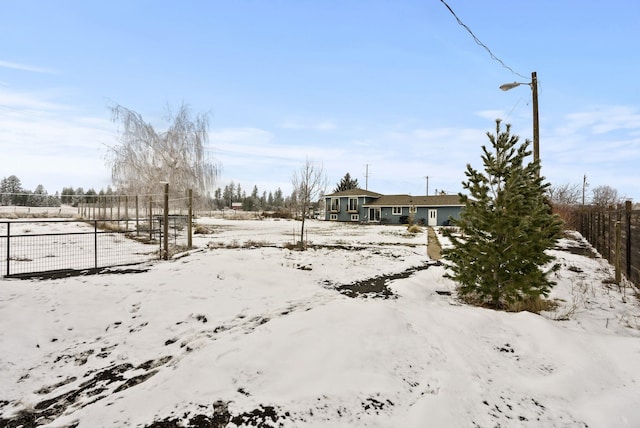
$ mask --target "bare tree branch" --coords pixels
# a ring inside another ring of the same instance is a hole
[[[300,248],[304,250],[304,234],[305,220],[309,210],[313,203],[319,199],[325,191],[328,181],[323,169],[323,165],[307,158],[304,165],[298,170],[293,173],[292,178],[292,183],[298,206],[302,216]]]
[[[614,205],[622,204],[625,198],[618,195],[618,191],[610,186],[606,185],[602,185],[596,187],[592,189],[592,204],[596,206],[603,207],[607,207],[610,205],[616,206]]]
[[[579,205],[582,191],[580,185],[576,184],[567,183],[559,185],[553,185],[549,187],[547,191],[549,200],[553,205],[565,205],[572,206]]]

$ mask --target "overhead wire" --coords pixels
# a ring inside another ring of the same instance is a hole
[[[527,77],[515,71],[507,65],[499,58],[495,55],[493,53],[489,47],[484,44],[473,32],[456,14],[453,10],[444,0],[440,0],[443,5],[447,8],[454,17],[460,26],[462,26],[472,37],[476,44],[484,48],[489,54],[491,58],[501,64],[501,66],[508,70],[512,73],[522,78],[528,79]]]

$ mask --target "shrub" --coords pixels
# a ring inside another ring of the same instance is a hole
[[[202,225],[196,225],[193,231],[194,234],[211,234],[213,231],[207,227]]]
[[[422,228],[418,225],[417,224],[413,224],[409,226],[408,227],[407,229],[409,233],[416,234],[423,232]]]

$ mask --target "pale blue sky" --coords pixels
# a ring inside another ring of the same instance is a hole
[[[365,185],[365,168],[369,169],[368,189],[383,193],[424,194],[429,175],[429,190],[461,191],[466,163],[480,167],[481,146],[488,143],[486,132],[495,130],[495,118],[502,118],[522,138],[532,139],[531,89],[525,85],[504,93],[497,88],[504,82],[529,82],[532,70],[539,78],[540,140],[543,175],[553,184],[581,184],[586,173],[591,188],[605,184],[640,202],[640,47],[640,2],[628,0],[597,1],[593,0],[446,0],[458,16],[493,53],[523,78],[503,67],[462,28],[440,0],[402,1],[398,0],[160,1],[14,1],[0,0],[0,177],[16,174],[31,191],[40,183],[52,194],[66,186],[100,189],[110,184],[110,172],[105,163],[106,146],[116,144],[116,126],[110,120],[108,102],[116,102],[142,114],[146,120],[162,128],[167,105],[189,104],[195,112],[211,112],[210,152],[222,166],[220,188],[232,180],[247,189],[291,191],[291,175],[308,157],[323,163],[331,189],[347,171]]]

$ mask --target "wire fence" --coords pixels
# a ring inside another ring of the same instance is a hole
[[[576,209],[576,215],[579,231],[589,241],[604,258],[614,265],[616,273],[616,282],[619,283],[621,274],[636,285],[640,287],[640,210],[632,210],[632,203],[628,201],[622,206],[599,207],[589,206]]]
[[[0,221],[0,276],[6,277],[29,276],[51,276],[87,270],[98,271],[105,268],[142,263],[154,259],[167,259],[173,254],[192,246],[192,191],[188,189],[186,198],[169,199],[168,184],[162,199],[153,194],[144,198],[123,196],[96,197],[95,200],[77,205],[77,219],[16,219]],[[148,201],[142,204],[143,198]]]
[[[130,221],[103,222],[95,220],[14,220],[0,222],[0,259],[3,263],[0,272],[5,277],[30,276],[43,273],[56,274],[67,272],[89,270],[99,270],[103,268],[141,263],[158,258],[160,253],[161,229],[151,223],[150,234],[144,227],[137,230],[129,225],[137,224]]]

